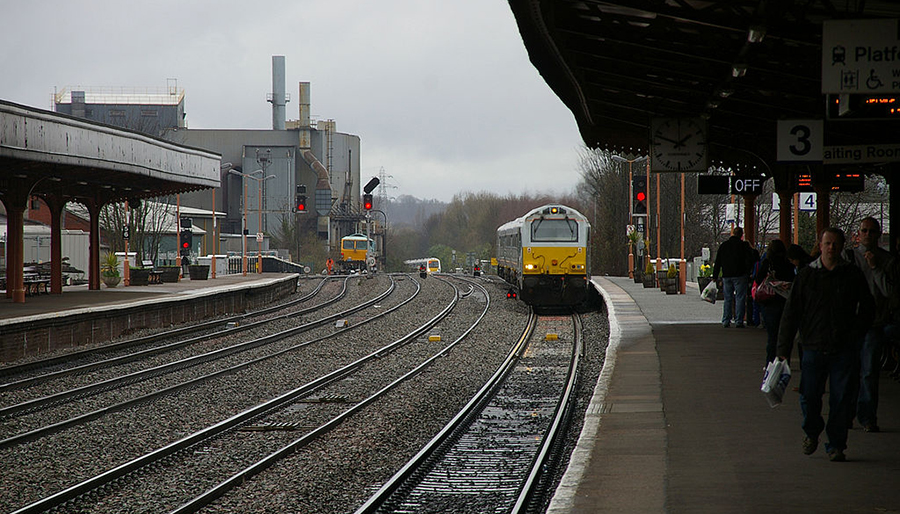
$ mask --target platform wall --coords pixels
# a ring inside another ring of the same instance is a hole
[[[63,312],[53,318],[27,319],[21,323],[7,324],[0,328],[0,362],[9,362],[26,357],[57,350],[108,341],[145,328],[162,328],[189,322],[206,320],[216,316],[236,314],[255,310],[294,293],[297,287],[296,276],[291,276],[282,281],[210,294],[191,296],[176,296],[131,303],[123,306],[105,305],[93,311],[83,311],[67,315]]]

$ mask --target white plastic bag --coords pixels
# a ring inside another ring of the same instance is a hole
[[[770,362],[767,366],[761,388],[769,404],[773,408],[782,403],[783,396],[786,390],[791,377],[791,372],[787,360],[776,359]]]
[[[715,304],[717,295],[717,289],[715,281],[710,281],[708,285],[701,291],[700,296],[702,300]]]

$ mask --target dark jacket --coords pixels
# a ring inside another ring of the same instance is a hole
[[[804,349],[823,351],[827,353],[836,353],[857,342],[862,338],[872,323],[875,312],[874,300],[861,270],[848,262],[842,261],[831,271],[821,264],[820,258],[808,266],[802,269],[794,282],[779,325],[777,352],[778,356],[790,356],[796,332],[799,328]]]
[[[751,263],[751,247],[739,237],[732,236],[720,245],[716,257],[713,272],[713,279],[718,279],[721,271],[721,277],[746,277],[750,275]]]
[[[869,266],[865,258],[866,248],[861,246],[851,249],[844,249],[843,258],[856,265],[863,272],[876,305],[875,317],[873,325],[881,326],[888,322],[891,318],[889,297],[892,289],[889,277],[889,270],[893,265],[894,258],[887,250],[877,247],[870,249],[875,255],[877,265],[875,269]]]

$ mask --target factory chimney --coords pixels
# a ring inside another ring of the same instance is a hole
[[[269,94],[267,100],[272,103],[272,116],[273,130],[285,130],[285,107],[289,99],[286,95],[285,90],[285,60],[284,56],[272,56],[272,93]]]

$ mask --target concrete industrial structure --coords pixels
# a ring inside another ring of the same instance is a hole
[[[268,130],[234,129],[188,129],[184,116],[184,93],[171,83],[166,93],[153,95],[141,92],[93,93],[94,89],[81,90],[66,88],[54,97],[57,111],[113,124],[120,122],[129,128],[157,135],[175,143],[220,154],[225,165],[220,175],[221,186],[213,191],[182,194],[179,202],[184,207],[225,213],[215,228],[218,252],[241,251],[240,235],[244,230],[253,239],[258,230],[267,236],[260,249],[269,249],[268,236],[279,231],[284,220],[295,224],[303,216],[317,216],[316,229],[319,238],[329,250],[336,249],[342,236],[365,230],[360,225],[366,216],[360,205],[360,136],[337,132],[335,120],[313,121],[310,115],[310,82],[300,82],[298,99],[299,120],[286,120],[286,104],[292,99],[285,91],[284,56],[272,56],[272,91],[266,98],[272,105],[272,128]],[[312,208],[303,213],[294,212],[298,186],[306,186]],[[213,246],[207,237],[200,245],[201,252],[211,252]],[[383,230],[378,226],[374,231],[377,244],[381,247]],[[213,226],[203,226],[211,234]],[[249,245],[248,251],[256,250],[254,245]],[[298,263],[302,258],[293,254]]]

